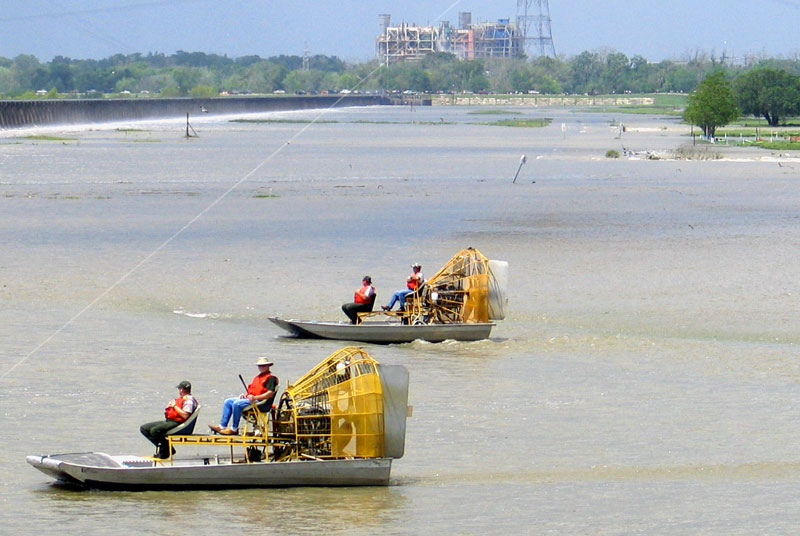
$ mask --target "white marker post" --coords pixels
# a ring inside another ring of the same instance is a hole
[[[527,159],[525,155],[522,155],[520,159],[519,166],[514,178],[511,184],[515,183],[518,176],[523,165],[526,163]]]

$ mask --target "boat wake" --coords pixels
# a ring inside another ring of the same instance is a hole
[[[216,319],[221,317],[221,315],[214,313],[207,313],[191,312],[180,309],[171,311],[175,314],[185,316],[191,318],[207,318]]]

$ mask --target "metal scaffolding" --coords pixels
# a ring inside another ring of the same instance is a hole
[[[376,40],[377,56],[384,65],[405,61],[415,61],[432,52],[450,52],[462,59],[517,56],[523,51],[524,39],[516,24],[507,19],[500,19],[495,22],[471,24],[471,13],[459,13],[459,28],[452,28],[447,20],[436,26],[421,26],[402,24],[398,26],[391,26],[390,15],[380,15],[381,23],[381,33]]]
[[[551,32],[551,21],[549,11],[549,0],[517,0],[517,26],[521,31],[525,49],[531,56],[548,56],[555,57],[555,50]]]

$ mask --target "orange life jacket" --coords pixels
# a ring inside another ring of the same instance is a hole
[[[182,409],[185,398],[183,397],[178,397],[171,402],[173,403],[165,408],[165,417],[166,419],[175,421],[180,423],[185,421],[188,417],[184,417],[180,415],[176,409],[178,407]]]
[[[263,373],[265,374],[260,374],[254,377],[247,389],[247,393],[254,396],[258,396],[267,392],[266,384],[268,379],[272,376],[271,373]]]
[[[421,272],[414,272],[407,280],[407,288],[413,291],[417,289],[420,285],[422,278]]]
[[[361,304],[370,304],[374,302],[376,295],[374,288],[370,285],[364,285],[354,293],[354,302]],[[372,292],[371,296],[368,296],[367,293],[372,288]]]

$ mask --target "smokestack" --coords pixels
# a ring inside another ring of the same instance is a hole
[[[389,14],[380,14],[382,15],[379,15],[381,34],[385,33],[387,28],[390,26],[391,22],[391,15]]]

